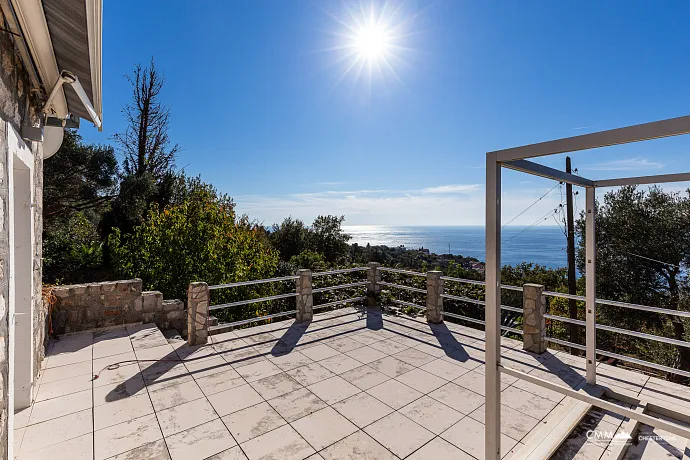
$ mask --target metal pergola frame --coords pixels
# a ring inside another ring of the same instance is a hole
[[[688,430],[678,425],[623,408],[581,391],[558,385],[502,365],[500,352],[501,324],[500,306],[501,299],[501,171],[503,167],[579,186],[586,188],[586,274],[586,382],[590,385],[596,385],[596,285],[595,196],[596,188],[629,185],[690,181],[690,173],[659,175],[594,181],[526,160],[531,158],[617,145],[686,134],[690,134],[690,116],[675,118],[507,149],[486,153],[486,256],[485,333],[486,337],[485,408],[485,430],[486,458],[500,459],[500,376],[502,372],[588,403],[686,437]]]

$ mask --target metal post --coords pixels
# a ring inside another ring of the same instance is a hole
[[[500,363],[500,310],[501,298],[500,283],[501,209],[501,164],[497,162],[495,153],[488,153],[486,161],[486,259],[485,330],[486,341],[485,362],[485,450],[487,459],[501,460],[500,449],[500,373],[498,367]]]
[[[586,378],[588,384],[596,384],[596,247],[595,224],[595,193],[596,189],[593,187],[586,187],[586,233],[585,237],[586,251],[586,358]]]

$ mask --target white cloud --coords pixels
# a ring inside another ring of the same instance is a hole
[[[594,164],[583,168],[598,171],[630,171],[639,170],[660,169],[664,167],[665,165],[661,163],[642,158],[630,158],[628,159],[616,160]]]
[[[454,184],[452,185],[446,185],[426,188],[422,189],[422,192],[427,193],[463,193],[475,191],[479,190],[481,186],[478,184]]]
[[[345,215],[347,225],[388,225],[392,226],[415,225],[421,226],[446,225],[484,225],[485,199],[484,186],[476,184],[454,185],[431,187],[418,190],[366,190],[342,192],[330,191],[298,194],[235,196],[238,211],[267,224],[279,222],[289,215],[309,223],[320,214]],[[503,196],[503,208],[504,222],[516,215],[545,193],[545,189],[535,187],[526,189],[522,187],[518,189],[505,189]],[[529,225],[560,204],[560,194],[555,190],[547,196],[510,225]],[[542,223],[556,225],[550,220]]]

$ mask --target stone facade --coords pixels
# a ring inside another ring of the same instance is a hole
[[[210,299],[210,292],[207,283],[201,282],[198,282],[189,284],[188,293],[187,324],[188,330],[188,341],[189,345],[201,345],[207,343],[208,335],[208,326]]]
[[[299,277],[296,281],[296,290],[297,294],[296,301],[296,307],[297,311],[296,318],[297,322],[311,321],[313,318],[313,305],[312,282],[312,274],[310,269],[300,269],[297,273]]]
[[[381,290],[381,285],[377,284],[382,281],[380,268],[380,264],[377,262],[368,262],[367,281],[368,281],[367,288],[367,305],[371,307],[378,306],[379,302],[378,298]]]
[[[13,42],[13,36],[0,30],[0,64],[2,68],[0,75],[0,458],[8,458],[8,425],[9,411],[13,410],[9,405],[9,357],[8,353],[9,341],[9,276],[10,272],[9,257],[10,252],[9,241],[9,176],[12,172],[8,167],[7,122],[16,132],[20,132],[23,124],[38,126],[40,120],[39,116],[42,105],[37,95],[32,93],[29,78]],[[26,142],[34,157],[34,199],[33,203],[35,239],[37,243],[33,261],[34,295],[33,335],[32,339],[35,345],[35,374],[38,374],[44,353],[43,343],[45,311],[42,307],[40,292],[41,286],[41,248],[42,222],[41,218],[42,200],[42,143]],[[5,24],[5,19],[0,11],[0,17]]]
[[[427,274],[427,288],[426,313],[427,321],[431,323],[439,323],[443,321],[443,299],[441,296],[443,293],[443,281],[440,277],[444,274],[440,271],[429,271]]]
[[[59,335],[68,333],[135,323],[154,323],[161,329],[175,329],[181,332],[186,331],[186,319],[183,302],[179,300],[164,301],[162,293],[155,291],[142,291],[142,281],[139,279],[53,287],[52,290],[57,300],[52,312],[53,331]]]
[[[523,287],[523,348],[528,351],[540,354],[545,352],[547,348],[546,341],[546,328],[544,315],[546,311],[545,300],[543,294],[544,286],[535,284],[524,284]]]

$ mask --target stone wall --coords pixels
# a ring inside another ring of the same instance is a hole
[[[53,331],[59,335],[69,333],[135,323],[154,323],[162,330],[175,329],[182,333],[186,330],[187,325],[184,303],[180,300],[164,300],[162,293],[155,291],[142,291],[142,281],[137,279],[52,287],[57,300],[53,308],[52,315]]]
[[[9,190],[8,151],[6,126],[5,122],[9,123],[17,132],[21,132],[22,124],[38,125],[40,112],[42,105],[36,94],[32,94],[28,75],[17,52],[11,35],[0,30],[0,194],[0,459],[8,458],[8,412],[14,409],[9,406],[9,383],[8,379],[9,365],[8,347],[9,341],[9,276],[10,272],[9,259]],[[35,286],[35,292],[40,293],[41,267],[41,246],[40,242],[42,231],[41,211],[42,207],[42,144],[30,141],[27,146],[32,150],[35,160],[35,198],[34,202],[36,241],[38,242],[34,262],[34,279],[39,281]],[[43,321],[45,314],[39,295],[33,299],[35,303],[34,320],[35,327],[33,341],[37,344],[35,356],[35,368],[38,373],[44,350],[42,345],[44,336]],[[0,22],[5,23],[4,17],[0,11]]]

